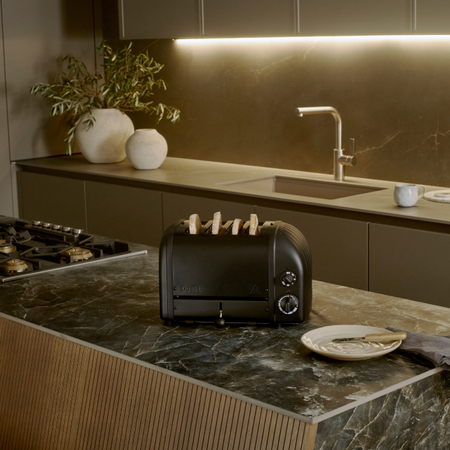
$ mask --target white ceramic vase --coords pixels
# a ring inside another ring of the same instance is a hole
[[[84,115],[76,129],[75,136],[81,152],[86,159],[92,163],[116,163],[124,160],[126,156],[125,147],[126,141],[134,133],[134,126],[131,120],[127,115],[116,109],[92,109],[92,114],[95,120],[94,126],[87,130],[88,125],[82,123],[86,116]]]
[[[168,150],[168,146],[164,137],[155,129],[137,129],[134,133],[128,140],[126,143],[126,153],[129,160],[134,168],[142,170],[156,169],[159,168],[166,158]]]

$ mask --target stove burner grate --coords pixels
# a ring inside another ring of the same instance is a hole
[[[47,272],[66,269],[105,260],[128,257],[128,256],[147,253],[147,250],[131,250],[127,243],[84,233],[82,229],[51,224],[37,221],[31,222],[12,218],[0,217],[0,282],[12,281]]]

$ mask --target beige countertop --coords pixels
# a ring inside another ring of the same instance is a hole
[[[112,164],[90,164],[82,155],[75,155],[17,161],[16,164],[29,170],[49,172],[57,174],[69,173],[84,176],[99,177],[160,185],[162,191],[167,186],[209,191],[218,193],[240,195],[256,199],[276,200],[280,202],[315,206],[408,219],[444,224],[450,224],[450,205],[428,201],[422,198],[411,208],[402,208],[397,206],[393,198],[393,193],[396,182],[347,177],[344,182],[357,186],[370,186],[382,188],[382,190],[336,199],[325,199],[264,191],[239,185],[225,185],[220,183],[269,177],[277,175],[327,181],[333,181],[333,175],[272,168],[168,157],[160,168],[155,170],[135,170],[127,159],[120,163]],[[427,186],[427,192],[445,189],[437,186]]]

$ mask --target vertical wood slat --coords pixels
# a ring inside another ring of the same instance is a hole
[[[249,449],[251,442],[249,437],[253,435],[254,431],[256,412],[258,408],[254,404],[250,404],[250,409],[248,415],[248,420],[246,426],[243,431],[243,433],[241,437],[242,444],[242,448],[247,449]]]
[[[89,347],[23,324],[0,317],[0,449],[5,450],[28,448],[35,450],[77,450],[81,449],[112,450],[126,448],[160,450],[197,450],[222,449],[227,450],[278,449],[313,450],[317,427],[216,391]]]

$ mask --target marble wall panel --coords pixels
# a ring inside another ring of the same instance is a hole
[[[450,186],[450,36],[432,37],[409,36],[405,37],[342,37],[265,40],[199,40],[195,41],[137,40],[133,43],[135,50],[146,50],[165,66],[161,74],[169,86],[167,92],[155,92],[155,100],[179,107],[183,113],[180,124],[161,123],[156,127],[168,139],[170,156],[284,168],[323,173],[332,173],[335,126],[331,115],[295,117],[295,107],[328,105],[337,108],[343,119],[344,149],[352,137],[356,139],[357,165],[346,169],[348,175],[367,178]],[[114,46],[125,46],[129,41],[119,41],[113,10],[104,11],[104,37]],[[136,128],[155,127],[154,118],[143,115],[133,115]]]

